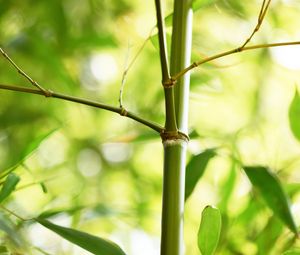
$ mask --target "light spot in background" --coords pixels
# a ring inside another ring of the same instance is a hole
[[[241,174],[243,175],[240,175],[240,179],[239,182],[237,182],[235,193],[236,198],[241,198],[247,195],[251,190],[252,185],[251,184],[249,180],[245,174]]]
[[[296,223],[296,225],[299,225],[300,221],[300,194],[298,193],[293,199],[294,201],[291,207],[292,213],[295,219]]]
[[[156,236],[150,235],[140,229],[134,229],[128,233],[122,233],[118,232],[113,234],[110,238],[110,240],[111,240],[118,244],[123,249],[129,253],[127,254],[136,255],[150,255],[159,254],[160,250],[160,238]],[[126,246],[122,245],[122,243],[125,244],[126,242]]]
[[[139,254],[148,255],[159,254],[159,249],[160,243],[159,238],[152,237],[148,235],[148,234],[141,230],[133,230],[131,234],[131,242],[130,242],[132,250],[132,255],[141,255]]]
[[[112,163],[121,163],[126,161],[130,158],[132,151],[131,146],[125,143],[106,143],[101,146],[101,149],[106,160]]]
[[[273,59],[280,65],[286,68],[293,70],[300,70],[300,46],[283,46],[285,47],[280,47],[272,48],[271,51]]]
[[[29,238],[30,238],[33,245],[39,247],[44,250],[53,254],[57,254],[60,252],[62,247],[60,247],[61,243],[63,239],[61,237],[44,227],[39,224],[34,224],[30,226],[29,231]],[[69,217],[65,215],[60,215],[62,216],[55,217],[51,222],[58,225],[68,227],[70,226],[70,219]]]
[[[90,62],[90,66],[91,72],[95,79],[101,83],[104,83],[111,82],[115,79],[118,72],[118,69],[117,64],[114,58],[109,54],[105,53],[100,53],[102,54],[97,54],[91,57]]]
[[[66,138],[61,134],[57,133],[54,135],[42,142],[37,151],[37,156],[40,163],[44,168],[50,168],[62,163],[65,161],[67,148],[67,143]]]
[[[91,149],[85,149],[81,150],[77,158],[77,166],[79,170],[82,174],[83,175],[87,177],[91,177],[96,175],[100,172],[101,168],[101,161],[98,153],[95,151]]]

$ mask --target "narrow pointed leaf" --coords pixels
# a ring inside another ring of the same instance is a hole
[[[126,255],[124,251],[116,244],[110,241],[91,235],[87,233],[76,230],[70,228],[64,227],[51,223],[51,222],[41,218],[36,218],[35,220],[42,225],[52,231],[59,235],[65,239],[96,255]]]
[[[266,203],[276,216],[280,218],[291,231],[297,234],[297,228],[290,209],[290,204],[289,199],[285,193],[278,178],[267,168],[259,166],[255,167],[243,167],[246,173],[253,186],[259,191],[262,197]]]
[[[21,153],[18,158],[16,164],[9,168],[4,170],[5,171],[0,171],[2,175],[1,175],[0,179],[4,177],[13,171],[23,163],[31,154],[35,152],[37,148],[41,145],[41,143],[47,139],[60,128],[58,127],[44,134],[37,137],[30,143],[28,145]]]
[[[292,132],[296,139],[298,139],[300,142],[300,96],[297,90],[292,101],[290,105],[289,112],[289,120],[290,128]]]
[[[215,151],[211,149],[209,149],[205,151],[192,157],[192,158],[189,162],[186,169],[185,190],[185,199],[186,201],[193,191],[197,183],[202,176],[210,159],[215,156]]]
[[[17,184],[20,180],[20,178],[16,175],[14,173],[10,173],[5,180],[2,188],[0,192],[0,203],[2,203],[14,190]]]
[[[219,241],[221,230],[221,216],[220,212],[217,208],[210,206],[206,206],[203,211],[202,214],[200,226],[198,233],[198,245],[200,252],[201,250],[202,255],[213,255],[217,247]]]
[[[283,253],[283,255],[300,255],[300,249],[291,249],[293,250],[289,250]]]

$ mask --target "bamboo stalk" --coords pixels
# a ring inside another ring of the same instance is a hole
[[[185,180],[186,149],[187,145],[187,140],[182,137],[175,136],[163,141],[164,147],[164,170],[163,193],[162,220],[161,255],[182,255],[184,250],[183,229],[184,202]],[[173,25],[170,69],[171,74],[175,74],[186,67],[190,63],[191,47],[192,6],[192,0],[174,0]],[[183,133],[187,133],[187,124],[189,89],[189,75],[187,74],[177,81],[174,87],[174,103],[176,118],[176,124],[179,131]]]

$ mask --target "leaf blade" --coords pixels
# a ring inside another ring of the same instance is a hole
[[[281,185],[279,180],[276,175],[271,172],[268,168],[259,166],[254,167],[243,167],[244,170],[252,184],[260,193],[263,199],[276,216],[280,218],[285,225],[293,232],[298,235],[297,227],[296,225],[290,209],[290,204],[289,199],[285,193]]]
[[[41,218],[36,218],[35,220],[42,225],[52,231],[59,235],[65,239],[96,255],[126,255],[124,251],[116,244],[108,240],[97,237],[84,232],[69,228],[60,226],[52,223],[51,222]]]
[[[210,159],[214,157],[216,154],[214,150],[212,149],[208,149],[203,152],[192,157],[192,158],[189,162],[186,168],[185,189],[185,200],[189,199],[188,198],[192,193],[197,183],[204,173],[205,170],[208,164]]]
[[[295,94],[289,108],[289,122],[292,133],[297,140],[300,141],[300,96],[298,91],[296,90]]]
[[[5,180],[2,188],[0,192],[0,204],[13,192],[16,186],[20,180],[20,177],[14,174],[15,173],[10,173]]]
[[[217,208],[210,206],[206,206],[202,212],[201,221],[198,233],[198,247],[202,254],[203,255],[213,255],[217,247],[219,241],[221,230],[221,216],[220,212]]]

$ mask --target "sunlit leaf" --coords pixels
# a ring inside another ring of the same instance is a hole
[[[272,216],[268,221],[268,222],[265,227],[261,230],[256,238],[256,242],[260,253],[258,254],[268,254],[268,252],[272,249],[274,244],[279,237],[283,230],[284,230],[283,225],[278,217],[274,216]]]
[[[226,209],[228,205],[228,202],[233,191],[236,180],[236,165],[233,161],[230,171],[230,172],[228,176],[225,181],[220,190],[221,192],[220,197],[219,207],[221,211]]]
[[[199,10],[202,7],[204,7],[217,1],[215,0],[194,0],[192,4],[192,8],[194,12]]]
[[[17,163],[13,166],[3,171],[2,177],[6,176],[8,174],[19,166],[39,147],[41,143],[51,136],[52,134],[58,130],[58,128],[56,128],[46,133],[36,137],[24,150],[20,155],[17,160]]]
[[[84,232],[65,227],[59,226],[41,218],[36,218],[36,221],[45,227],[49,229],[62,237],[67,240],[96,255],[126,255],[118,245],[108,240],[103,239],[89,234]]]
[[[16,247],[25,246],[25,242],[19,231],[17,231],[16,227],[10,218],[5,215],[1,213],[0,214],[0,231],[4,232],[9,240],[10,240],[10,244],[11,244]]]
[[[186,170],[185,191],[185,201],[190,196],[194,189],[197,183],[202,176],[210,159],[215,156],[215,151],[211,149],[209,149],[205,151],[192,157],[187,166]]]
[[[198,233],[198,246],[202,254],[203,255],[213,255],[217,247],[219,241],[221,230],[221,216],[220,212],[217,208],[210,206],[206,206],[202,213],[201,221],[200,226]]]
[[[292,215],[290,208],[290,204],[289,199],[285,193],[278,178],[267,168],[259,166],[255,167],[244,167],[245,172],[253,185],[260,193],[262,197],[272,211],[276,215],[285,223],[288,228],[295,233],[297,233],[297,228]]]
[[[45,183],[41,182],[40,185],[42,189],[43,193],[47,193],[48,191],[47,187],[46,187]]]
[[[283,255],[300,255],[300,249],[291,249],[293,250],[289,250],[283,253]]]
[[[300,96],[298,92],[299,91],[296,91],[293,99],[290,105],[289,110],[289,118],[290,128],[294,136],[300,141]]]
[[[16,175],[14,173],[10,173],[5,180],[2,188],[0,192],[0,203],[2,203],[14,190],[16,186],[20,180],[20,178]]]

